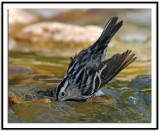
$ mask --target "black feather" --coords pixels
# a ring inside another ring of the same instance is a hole
[[[106,48],[107,47],[109,42],[110,42],[111,39],[114,35],[120,28],[122,25],[123,21],[122,21],[117,24],[116,24],[118,17],[114,17],[110,19],[106,25],[100,37],[99,38],[90,48],[93,50],[100,46],[104,46],[104,44]],[[104,47],[103,51],[105,49]]]
[[[103,81],[101,85],[102,86],[106,84],[121,71],[130,64],[137,58],[133,56],[136,54],[134,54],[128,55],[132,52],[130,51],[127,50],[127,51],[122,54],[117,54],[113,56],[109,59],[103,62],[106,64],[106,67],[102,73],[101,77],[102,76],[103,76],[102,81]]]

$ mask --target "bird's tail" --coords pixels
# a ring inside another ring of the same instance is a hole
[[[91,49],[96,49],[101,48],[105,49],[102,47],[107,47],[109,42],[110,42],[111,39],[120,28],[122,26],[123,22],[124,21],[121,21],[117,23],[118,17],[114,17],[110,19],[106,25],[101,35],[97,41],[91,46]]]

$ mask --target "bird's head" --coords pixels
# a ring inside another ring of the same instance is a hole
[[[76,84],[73,83],[75,82],[70,81],[65,78],[64,78],[57,87],[56,90],[56,100],[61,101],[81,101],[85,99],[84,96],[81,95],[81,93],[80,88],[79,90]]]

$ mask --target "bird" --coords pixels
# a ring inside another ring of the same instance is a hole
[[[56,100],[59,101],[75,101],[79,102],[82,101],[88,101],[99,95],[104,93],[100,90],[100,89],[110,81],[121,71],[130,64],[137,58],[134,53],[132,53],[131,54],[132,50],[128,50],[123,53],[122,54],[118,53],[114,55],[110,58],[106,59],[106,53],[108,45],[109,44],[111,39],[115,34],[121,27],[123,25],[123,21],[117,22],[119,17],[115,16],[110,19],[107,23],[102,33],[96,42],[92,45],[86,49],[84,49],[74,56],[74,58],[71,57],[67,72],[64,76],[64,77],[61,81],[56,88]]]

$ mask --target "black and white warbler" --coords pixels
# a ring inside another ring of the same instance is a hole
[[[97,95],[100,91],[99,89],[106,84],[113,78],[121,71],[130,64],[136,59],[135,54],[131,54],[131,50],[127,50],[127,51],[121,54],[118,54],[120,53],[114,55],[110,58],[105,60],[105,56],[108,45],[111,39],[120,28],[122,25],[123,21],[121,21],[117,23],[118,17],[114,17],[109,20],[104,29],[101,35],[97,41],[91,46],[87,49],[83,50],[77,55],[76,54],[74,58],[71,57],[69,66],[67,72],[62,80],[59,84],[56,89],[56,99],[59,101],[71,100],[78,101],[86,101],[91,99]]]

